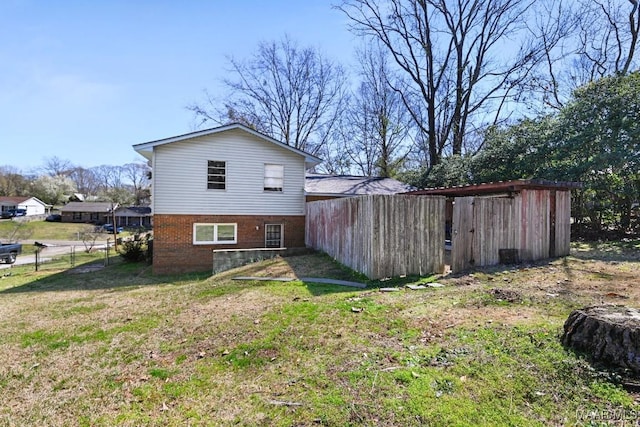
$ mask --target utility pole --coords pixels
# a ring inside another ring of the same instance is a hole
[[[112,220],[113,225],[114,245],[114,249],[117,254],[118,249],[117,234],[117,227],[115,211],[114,205],[112,202],[111,206]]]

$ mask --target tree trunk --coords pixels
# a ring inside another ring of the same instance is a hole
[[[563,345],[588,353],[592,361],[629,370],[635,375],[640,375],[640,310],[623,306],[606,305],[604,306],[595,306],[573,311],[565,323],[562,341]]]

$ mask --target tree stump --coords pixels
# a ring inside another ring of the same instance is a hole
[[[564,332],[562,336],[562,344],[588,354],[593,362],[625,369],[631,372],[635,376],[640,375],[640,313],[638,309],[615,305],[605,305],[585,308],[573,311],[564,324]]]

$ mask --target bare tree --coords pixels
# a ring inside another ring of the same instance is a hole
[[[21,240],[26,240],[32,237],[34,231],[33,228],[27,226],[25,222],[12,221],[10,226],[3,228],[2,232],[0,232],[0,240],[6,242],[17,242]]]
[[[410,147],[411,118],[399,94],[389,84],[392,74],[386,52],[377,45],[357,52],[358,62],[361,66],[361,83],[353,96],[346,114],[345,125],[342,129],[342,137],[346,151],[360,173],[367,176],[380,176],[387,177],[394,176],[408,155]]]
[[[0,196],[19,196],[28,195],[30,182],[29,179],[21,174],[18,169],[13,166],[0,166]]]
[[[52,156],[54,157],[45,158],[44,163],[42,167],[43,172],[52,177],[59,176],[67,176],[75,167],[69,160],[61,159],[56,156]]]
[[[541,97],[544,106],[553,110],[560,110],[570,98],[573,91],[583,85],[609,75],[626,74],[637,68],[638,39],[640,28],[640,10],[638,0],[576,0],[572,2],[545,2],[545,12],[536,16],[535,23],[539,25],[531,31],[545,42],[545,55],[544,68],[540,69],[532,81],[532,92]],[[546,37],[556,32],[557,37]]]
[[[91,168],[91,170],[96,178],[99,185],[99,191],[104,192],[110,189],[115,188],[122,187],[123,176],[123,168],[120,166],[104,165]]]
[[[92,169],[88,169],[81,167],[76,167],[70,172],[69,177],[74,183],[78,192],[86,196],[92,195],[94,196],[98,193],[100,186],[98,179]]]
[[[145,163],[128,163],[123,166],[123,176],[129,181],[135,195],[135,205],[138,206],[148,199],[150,194],[150,176],[151,168]]]
[[[528,27],[531,34],[543,44],[543,59],[539,67],[520,93],[519,101],[523,102],[527,108],[538,114],[548,114],[548,109],[557,110],[561,109],[570,92],[575,88],[566,66],[561,66],[557,64],[566,64],[575,58],[576,46],[570,41],[577,30],[581,17],[575,8],[575,3],[552,0],[539,0],[536,5],[539,12],[530,18]]]
[[[429,166],[436,165],[446,149],[453,154],[462,154],[465,135],[486,123],[495,123],[509,113],[505,108],[540,61],[544,50],[544,44],[530,37],[526,25],[534,0],[471,0],[463,1],[439,0],[345,0],[339,8],[352,20],[352,28],[356,33],[379,40],[390,53],[402,75],[392,86],[400,94],[427,146]]]
[[[638,0],[615,1],[607,0],[579,0],[579,13],[581,17],[579,21],[578,44],[578,58],[576,62],[574,79],[578,85],[615,73],[627,74],[634,62],[634,57],[638,48],[638,37],[640,26],[640,14]]]
[[[319,50],[309,47],[301,48],[286,36],[282,41],[263,43],[259,45],[256,53],[248,60],[229,59],[232,73],[236,78],[223,81],[229,92],[223,102],[208,94],[204,104],[195,104],[188,107],[202,123],[211,122],[218,124],[240,122],[296,148],[312,153],[318,153],[326,143],[337,120],[345,92],[346,77],[342,68],[324,57]]]

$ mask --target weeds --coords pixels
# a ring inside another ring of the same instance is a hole
[[[226,274],[153,277],[144,264],[118,263],[90,273],[68,274],[65,270],[40,272],[12,269],[12,275],[0,280],[0,384],[4,404],[0,409],[0,424],[17,425],[368,425],[410,426],[429,425],[576,425],[595,411],[638,410],[637,397],[622,388],[615,375],[600,371],[560,345],[561,326],[573,307],[607,300],[608,293],[624,294],[631,305],[640,302],[640,291],[634,287],[637,262],[569,258],[519,269],[476,271],[473,276],[400,278],[360,289],[292,282],[233,281],[233,275],[254,275],[272,271],[292,277],[332,277],[350,281],[356,276],[323,255],[266,261]],[[446,286],[413,291],[401,286],[410,283],[429,283],[436,280]],[[379,287],[400,286],[399,292],[379,292]]]

